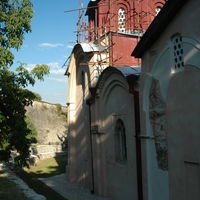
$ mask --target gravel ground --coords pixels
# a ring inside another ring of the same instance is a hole
[[[36,193],[35,191],[28,187],[28,186],[24,181],[19,178],[10,170],[2,163],[0,163],[0,171],[2,171],[8,176],[8,180],[9,179],[15,183],[19,189],[23,191],[23,192],[27,197],[28,198],[31,200],[45,200],[47,199],[43,196]]]
[[[40,180],[57,192],[61,195],[69,200],[112,200],[109,198],[107,198],[94,195],[91,194],[90,191],[85,188],[83,188],[80,184],[76,183],[70,183],[67,179],[65,174],[60,174],[62,175],[57,175],[52,177],[46,178],[40,178]]]

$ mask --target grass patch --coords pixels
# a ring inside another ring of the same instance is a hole
[[[15,173],[22,179],[26,182],[29,187],[30,187],[38,193],[46,197],[47,199],[48,200],[67,200],[67,199],[63,197],[38,179],[39,178],[45,178],[56,175],[60,174],[65,173],[65,169],[67,161],[67,157],[65,156],[59,156],[59,157],[42,160],[38,162],[37,166],[31,166],[30,169],[26,168],[25,168],[22,170],[17,170]]]
[[[14,200],[12,199],[19,200],[29,200],[23,193],[16,185],[16,184],[9,180],[6,174],[2,172],[0,172],[0,199],[3,200]]]
[[[27,173],[27,172],[23,170],[19,170],[15,172],[20,178],[26,182],[29,187],[33,189],[33,190],[39,194],[40,194],[46,197],[47,200],[68,200],[62,196],[49,187],[45,184],[36,178],[32,176],[33,175]]]
[[[60,174],[65,173],[66,163],[67,165],[67,159],[66,155],[64,156],[60,156],[55,158],[51,158],[39,161],[37,165],[35,166],[31,166],[28,170],[28,168],[23,169],[28,173],[31,174],[32,177],[39,178],[45,178],[56,175]]]

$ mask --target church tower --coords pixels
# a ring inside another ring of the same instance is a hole
[[[107,60],[109,66],[140,66],[140,60],[131,56],[131,53],[137,44],[141,37],[147,29],[150,24],[158,13],[166,1],[164,0],[103,0],[90,0],[87,9],[86,14],[88,17],[88,41],[96,43],[106,47],[107,51],[108,51]]]

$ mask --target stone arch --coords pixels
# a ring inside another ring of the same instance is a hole
[[[73,49],[71,57],[68,71],[69,77],[69,89],[68,110],[68,114],[69,132],[68,136],[69,144],[68,158],[69,162],[67,168],[69,180],[73,182],[77,182],[81,183],[88,188],[92,188],[91,179],[91,162],[89,158],[90,156],[90,148],[89,146],[90,142],[89,135],[90,131],[89,124],[89,110],[86,104],[86,93],[89,89],[90,79],[90,70],[87,62],[92,56],[91,52],[87,52],[81,44],[77,44]],[[88,88],[83,89],[82,80],[81,76],[83,71],[85,76],[88,81]],[[78,166],[82,166],[81,168]]]
[[[192,195],[194,199],[198,199],[200,194],[198,188],[200,187],[199,176],[199,171],[200,159],[199,154],[200,136],[199,132],[200,126],[199,120],[200,110],[200,104],[199,106],[200,98],[200,62],[199,58],[200,54],[200,41],[189,38],[183,37],[183,42],[184,68],[176,72],[170,80],[169,87],[167,94],[166,115],[167,120],[169,155],[169,175],[170,195],[170,199],[181,199],[183,198],[190,199]]]
[[[82,85],[82,80],[80,76],[81,76],[82,72],[86,73],[85,78],[88,85],[87,88],[88,91],[91,86],[90,75],[90,70],[88,64],[87,66],[87,62],[91,59],[92,56],[93,55],[87,52],[84,52],[84,50],[81,44],[77,44],[74,48],[72,52],[69,69],[68,71],[69,75],[69,95],[68,95],[70,99],[68,100],[69,102],[69,104],[75,104],[75,106],[78,102],[77,98],[77,94],[79,95],[80,91],[78,93],[77,88],[78,86]],[[81,87],[80,89],[82,91]],[[83,97],[80,98],[83,99]]]
[[[200,150],[199,152],[200,138],[199,130],[200,128],[200,123],[199,119],[200,111],[200,104],[199,106],[200,98],[200,61],[198,66],[186,65],[184,70],[174,75],[170,82],[168,93],[167,104],[167,113],[166,111],[168,133],[169,159],[169,175],[170,195],[170,199],[191,199],[191,195],[193,199],[198,199],[200,194],[199,191],[200,184],[199,180]]]
[[[190,65],[195,66],[199,69],[200,44],[198,41],[186,37],[182,37],[180,34],[176,34],[172,38],[166,45],[161,52],[157,57],[151,70],[149,73],[145,73],[143,77],[145,87],[144,87],[142,97],[143,105],[142,109],[146,112],[146,119],[145,131],[147,135],[155,139],[155,146],[157,158],[157,163],[159,168],[163,170],[167,170],[168,168],[167,153],[168,149],[167,144],[167,133],[166,110],[166,103],[168,92],[169,85],[171,80],[176,74],[180,73],[185,70],[185,66]],[[181,47],[183,50],[182,56],[183,62],[183,67],[179,68],[175,68],[174,45],[173,38],[177,38],[175,36],[181,37]]]
[[[120,71],[113,67],[109,67],[104,70],[100,77],[96,87],[97,88],[96,92],[95,107],[95,112],[98,117],[97,121],[99,130],[99,134],[94,136],[97,145],[94,145],[97,149],[94,150],[100,155],[99,163],[95,166],[101,166],[99,168],[102,173],[98,172],[98,168],[99,167],[94,167],[97,171],[95,174],[102,174],[100,176],[96,175],[96,180],[101,180],[100,184],[99,189],[102,193],[100,194],[111,196],[116,200],[121,199],[128,199],[126,200],[137,198],[137,194],[136,157],[136,150],[134,134],[135,134],[134,117],[134,108],[133,95],[129,93],[129,86],[127,81],[124,75]],[[122,120],[126,131],[127,160],[124,164],[116,161],[115,152],[115,126],[119,118]],[[115,174],[119,175],[117,178]],[[134,184],[134,188],[132,187]]]

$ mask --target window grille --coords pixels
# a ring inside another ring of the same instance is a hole
[[[118,31],[124,33],[125,33],[126,18],[126,16],[125,9],[121,8],[118,10]]]
[[[184,68],[184,63],[183,52],[182,37],[179,35],[176,36],[172,39],[173,45],[174,62],[174,66],[175,70],[180,70]]]

